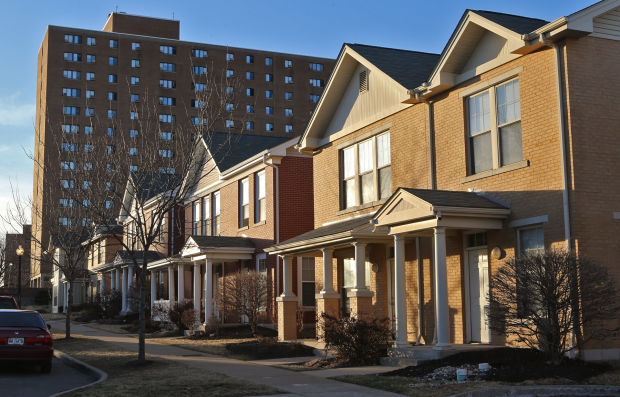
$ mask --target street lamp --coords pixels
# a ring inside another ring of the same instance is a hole
[[[24,250],[20,244],[16,250],[16,253],[18,257],[18,302],[20,309],[21,307],[21,301],[22,287],[21,282],[22,284],[21,277],[22,272],[21,267],[21,260],[23,253],[24,255]]]

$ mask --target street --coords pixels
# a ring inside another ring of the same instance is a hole
[[[0,388],[2,396],[19,397],[41,397],[50,395],[64,390],[68,390],[95,381],[92,377],[83,373],[76,369],[67,365],[61,360],[54,358],[52,372],[49,374],[41,374],[38,367],[18,364],[4,364],[0,365]]]

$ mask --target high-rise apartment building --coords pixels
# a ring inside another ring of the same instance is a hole
[[[80,189],[85,182],[71,176],[76,167],[87,166],[73,161],[81,151],[99,151],[102,161],[89,163],[88,167],[111,167],[104,159],[106,151],[114,150],[114,142],[120,138],[115,131],[117,125],[130,125],[135,116],[131,106],[149,96],[155,99],[160,124],[166,127],[152,132],[154,139],[169,139],[174,132],[175,125],[200,123],[197,94],[205,87],[202,82],[214,75],[220,92],[234,93],[234,102],[223,104],[228,112],[243,113],[242,119],[222,117],[212,127],[217,130],[293,137],[303,132],[335,62],[331,59],[238,48],[179,40],[179,21],[111,13],[102,31],[54,26],[48,27],[38,54],[37,85],[37,104],[33,196],[32,261],[31,276],[33,286],[40,286],[52,272],[51,266],[39,260],[47,246],[51,225],[84,221],[63,216],[62,209],[76,204],[71,197],[71,189]],[[139,168],[139,158],[122,165],[128,170]],[[114,218],[118,211],[111,203],[109,217]],[[59,134],[67,141],[59,151]],[[59,207],[54,216],[46,216],[52,207]],[[124,181],[99,181],[87,183],[124,183]]]

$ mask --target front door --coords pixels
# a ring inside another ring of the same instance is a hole
[[[488,320],[489,307],[488,298],[489,287],[488,272],[488,257],[487,248],[482,249],[469,250],[468,254],[469,304],[470,308],[469,313],[470,336],[471,342],[490,343]]]

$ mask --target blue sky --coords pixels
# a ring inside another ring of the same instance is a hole
[[[590,5],[594,1],[574,0],[552,1],[529,0],[513,1],[470,0],[466,1],[449,0],[431,1],[407,0],[359,1],[316,0],[305,2],[291,0],[165,1],[154,0],[142,1],[85,1],[63,0],[17,1],[1,0],[0,5],[0,47],[3,51],[0,68],[0,211],[4,211],[10,191],[9,179],[16,180],[21,191],[31,195],[33,164],[24,151],[31,151],[34,144],[34,131],[36,80],[36,56],[47,25],[70,26],[89,29],[101,29],[109,12],[116,10],[134,14],[178,19],[181,23],[181,39],[208,43],[329,57],[336,57],[343,41],[430,52],[440,52],[466,8],[496,11],[552,20],[569,14]]]

